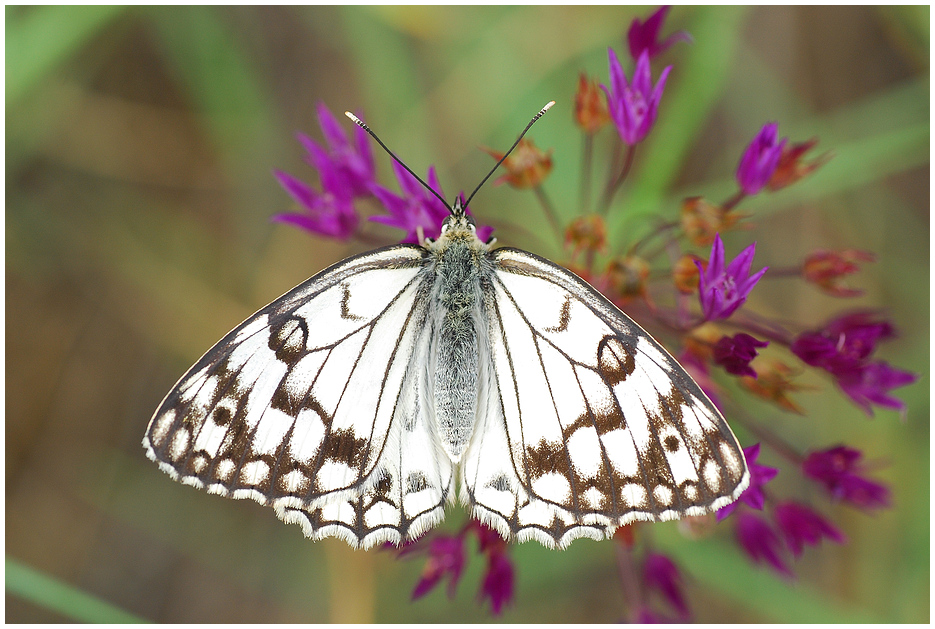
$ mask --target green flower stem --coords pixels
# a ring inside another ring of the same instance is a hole
[[[554,232],[561,246],[564,237],[564,233],[553,206],[546,193],[541,185],[535,185],[533,189]]]
[[[631,169],[633,163],[635,152],[635,145],[629,145],[624,158],[624,163],[620,172],[617,176],[610,184],[605,191],[604,197],[601,204],[600,214],[606,215],[614,196],[621,186],[627,177]]]
[[[730,211],[740,203],[747,195],[742,190],[738,190],[737,193],[724,202],[721,207],[726,211]]]
[[[593,134],[585,133],[584,135],[582,165],[582,170],[580,196],[580,212],[583,216],[588,213],[590,204],[590,196],[593,162]]]

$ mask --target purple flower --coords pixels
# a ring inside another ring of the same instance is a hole
[[[735,532],[736,538],[741,547],[755,563],[765,561],[781,574],[788,577],[793,577],[792,573],[785,563],[781,555],[782,543],[780,539],[767,522],[749,512],[740,512],[736,519]]]
[[[792,501],[787,501],[776,506],[774,513],[774,519],[793,554],[797,559],[802,553],[805,545],[818,545],[824,537],[843,544],[846,540],[842,533],[821,516],[802,504]]]
[[[741,157],[736,174],[737,180],[744,194],[749,195],[757,194],[769,181],[777,167],[784,147],[787,141],[785,137],[777,144],[777,123],[769,123],[764,126],[754,138]]]
[[[699,261],[695,262],[700,274],[699,283],[699,297],[705,320],[725,319],[731,316],[746,300],[751,290],[766,271],[766,267],[748,277],[755,253],[755,243],[750,245],[725,267],[725,257],[723,243],[718,233],[715,238],[706,270]]]
[[[406,236],[399,242],[408,243],[419,243],[418,229],[422,229],[423,235],[427,238],[439,238],[443,221],[450,213],[449,207],[423,187],[421,183],[401,166],[394,161],[393,168],[403,194],[400,196],[377,184],[372,184],[370,188],[372,192],[390,214],[389,216],[371,216],[370,220],[407,231]],[[434,167],[429,167],[427,175],[427,182],[439,195],[444,196]],[[476,234],[482,240],[487,240],[493,231],[491,227],[477,226]]]
[[[472,529],[478,538],[479,551],[482,553],[499,553],[506,552],[506,541],[497,530],[475,519],[469,523],[468,528]]]
[[[896,369],[883,362],[867,362],[877,342],[894,336],[894,331],[890,323],[884,320],[874,320],[872,313],[859,312],[846,315],[828,323],[823,330],[805,332],[799,335],[791,345],[791,351],[807,364],[824,369],[833,375],[841,389],[869,414],[873,414],[871,404],[902,411],[905,407],[905,403],[887,394],[892,389],[907,385],[915,381],[918,375]]]
[[[282,186],[305,210],[301,213],[288,213],[274,215],[270,220],[291,224],[311,232],[334,238],[345,239],[351,236],[356,230],[359,219],[350,197],[345,190],[338,187],[318,192],[303,182],[282,171],[273,171]],[[328,180],[328,175],[322,175],[323,182]]]
[[[628,82],[617,56],[612,49],[608,49],[611,90],[601,85],[607,96],[609,113],[623,141],[630,146],[637,144],[648,134],[656,119],[658,107],[671,66],[664,69],[654,88],[652,84],[648,51],[644,50],[639,56],[633,75],[632,84]]]
[[[833,373],[843,373],[855,367],[873,352],[878,341],[888,339],[895,335],[892,325],[884,320],[873,320],[873,314],[869,312],[855,312],[843,316],[830,322],[821,330],[802,333],[792,344],[791,350],[807,364],[825,369]]]
[[[647,588],[657,590],[676,611],[681,618],[687,619],[689,615],[689,610],[683,593],[681,589],[681,577],[677,566],[667,556],[656,553],[648,553],[643,564],[643,581]]]
[[[500,614],[504,605],[510,603],[513,597],[514,585],[514,573],[512,564],[508,557],[501,551],[490,554],[487,568],[479,594],[479,600],[490,599],[492,612],[496,615]]]
[[[420,598],[433,589],[445,575],[450,576],[447,591],[449,598],[453,597],[465,563],[463,540],[461,536],[456,537],[440,536],[435,538],[430,542],[428,550],[429,556],[420,580],[413,591],[412,596],[413,600]]]
[[[842,374],[837,381],[840,388],[870,415],[874,415],[871,404],[903,412],[906,408],[906,404],[897,398],[888,395],[889,390],[913,383],[919,378],[916,374],[893,368],[885,362],[881,361],[862,365],[856,373]]]
[[[630,26],[627,36],[630,54],[634,59],[638,59],[645,50],[651,58],[663,52],[678,41],[692,42],[692,38],[686,31],[679,31],[674,33],[661,42],[658,41],[659,33],[669,10],[672,6],[662,6],[643,22],[638,19],[634,19]]]
[[[758,354],[756,348],[761,348],[769,345],[768,341],[761,341],[745,333],[738,333],[732,337],[724,336],[716,343],[713,349],[713,359],[715,363],[721,365],[729,373],[736,375],[757,377],[756,373],[749,364]]]
[[[890,497],[888,488],[856,474],[860,469],[858,464],[863,455],[859,450],[845,446],[838,446],[827,450],[810,453],[801,466],[805,476],[822,483],[835,499],[841,499],[856,506],[870,509],[889,507]]]
[[[758,443],[744,449],[744,453],[750,474],[750,484],[736,501],[722,508],[717,511],[717,520],[721,521],[733,512],[737,507],[742,502],[757,510],[763,510],[765,498],[762,488],[778,474],[778,469],[756,463],[760,450],[760,444]]]
[[[302,207],[305,212],[280,214],[272,217],[274,221],[288,223],[314,233],[345,240],[355,232],[359,220],[352,200],[358,196],[370,196],[369,187],[374,179],[374,164],[366,132],[356,127],[356,149],[352,147],[337,121],[323,103],[318,104],[319,123],[328,144],[327,150],[302,133],[296,135],[308,152],[307,162],[318,172],[322,191],[318,192],[308,185],[287,173],[278,170],[274,172],[281,185]]]
[[[299,133],[297,137],[309,152],[308,161],[319,173],[327,165],[341,181],[343,187],[349,190],[353,197],[371,196],[369,185],[374,181],[375,167],[367,133],[360,126],[354,125],[356,147],[351,145],[344,131],[324,103],[320,102],[317,107],[319,123],[328,145],[327,150],[306,135]]]

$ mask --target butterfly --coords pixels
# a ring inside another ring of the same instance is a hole
[[[650,335],[576,274],[532,253],[481,241],[460,197],[451,206],[438,239],[386,247],[343,260],[317,274],[248,318],[208,351],[175,385],[155,412],[142,441],[147,455],[176,480],[225,496],[251,499],[272,507],[283,521],[300,524],[308,538],[340,537],[356,548],[414,540],[443,519],[445,506],[457,495],[473,516],[508,539],[535,540],[550,548],[563,548],[579,536],[603,540],[621,526],[640,520],[661,521],[711,512],[736,500],[750,482],[743,452],[724,418],[683,368]],[[364,123],[347,114],[385,147]],[[520,138],[551,104],[530,121]]]

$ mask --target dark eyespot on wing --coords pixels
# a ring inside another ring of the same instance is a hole
[[[606,336],[602,339],[597,348],[597,361],[602,379],[611,387],[625,380],[633,371],[635,367],[634,353],[626,347],[619,337]]]
[[[295,316],[291,316],[271,321],[270,325],[268,346],[274,351],[277,359],[291,366],[295,364],[306,352],[309,333],[308,325],[304,318]]]

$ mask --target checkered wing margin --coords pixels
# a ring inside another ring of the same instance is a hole
[[[483,408],[463,464],[462,501],[473,505],[474,515],[498,529],[503,535],[536,540],[550,547],[564,547],[577,537],[605,538],[617,527],[639,520],[663,520],[711,512],[735,500],[750,482],[743,452],[723,417],[680,365],[656,341],[606,299],[572,273],[530,253],[508,248],[493,252],[494,270],[484,288],[489,340],[481,374]]]
[[[184,483],[235,498],[249,498],[273,507],[282,519],[300,524],[309,537],[338,536],[355,546],[367,547],[386,541],[398,542],[416,536],[442,518],[444,505],[452,491],[452,465],[438,445],[437,436],[427,420],[426,360],[429,336],[425,331],[429,300],[425,298],[424,248],[398,245],[348,259],[318,274],[249,318],[204,355],[177,383],[152,417],[143,442],[147,454],[167,473]]]

